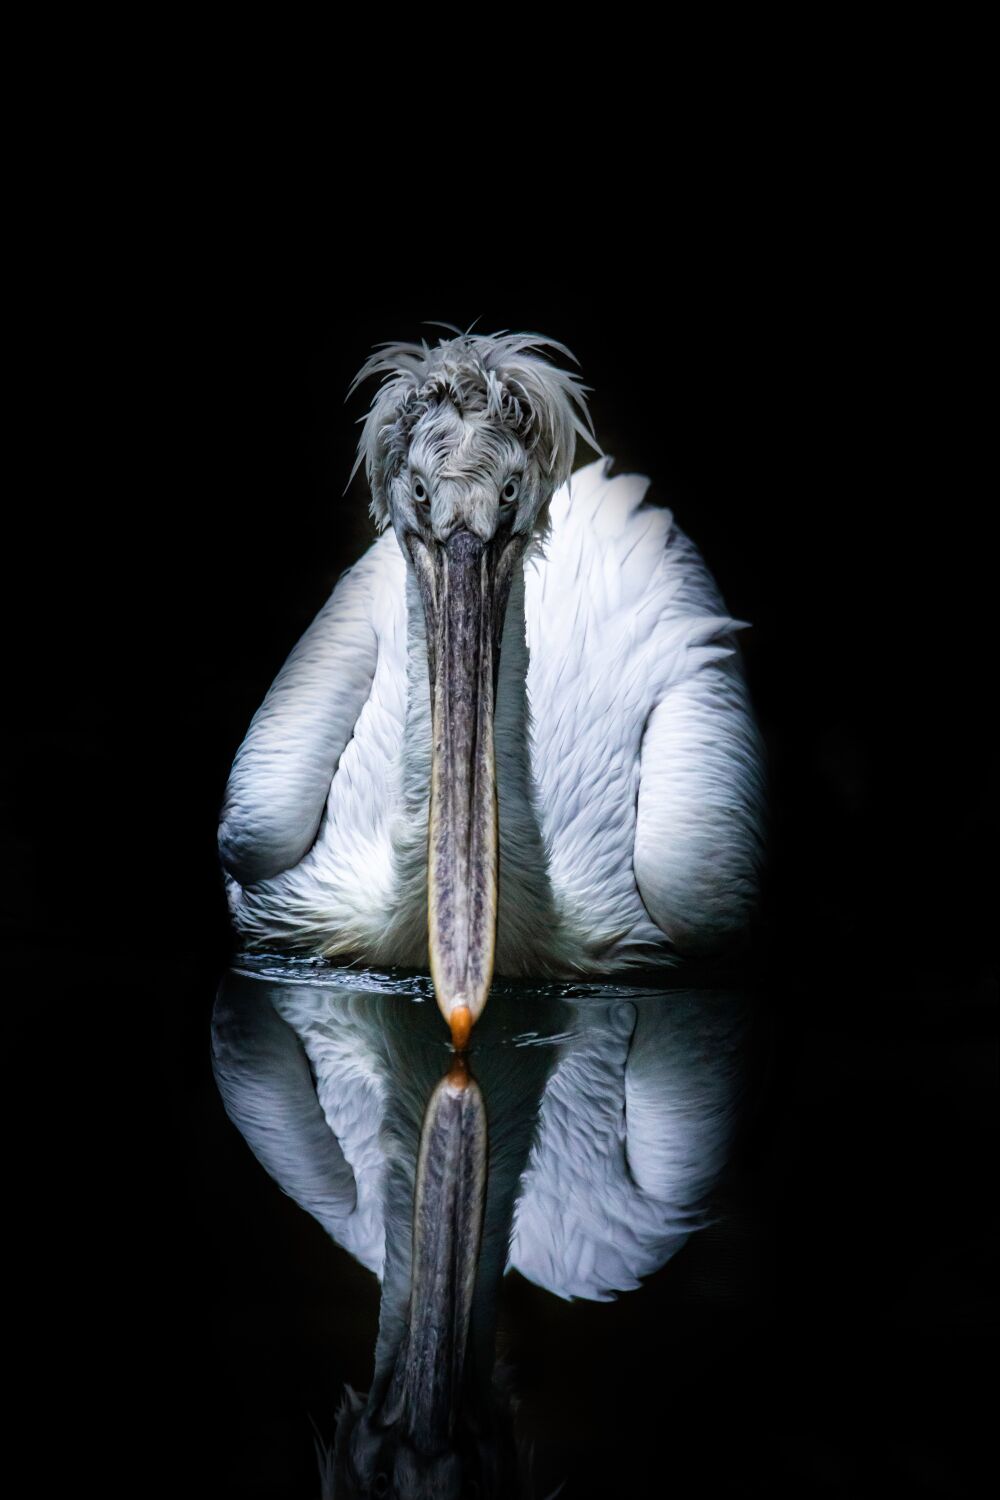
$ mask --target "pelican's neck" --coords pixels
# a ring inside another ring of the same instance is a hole
[[[531,760],[531,734],[527,684],[529,656],[526,638],[524,563],[514,569],[501,644],[494,730],[500,842],[500,884],[497,953],[497,972],[511,974],[548,972],[545,957],[557,926],[544,846],[535,809]],[[428,817],[432,736],[430,693],[424,613],[413,568],[406,566],[407,636],[407,703],[401,767],[401,816],[394,829],[393,841],[402,896],[395,935],[406,937],[406,950],[416,966],[426,962],[427,936],[426,898]]]

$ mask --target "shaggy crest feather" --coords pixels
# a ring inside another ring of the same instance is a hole
[[[405,462],[411,436],[419,420],[449,402],[467,422],[506,429],[515,434],[536,461],[550,494],[570,477],[578,434],[601,455],[586,402],[587,387],[573,372],[559,368],[534,352],[547,347],[577,362],[571,351],[557,340],[535,333],[476,334],[456,331],[456,338],[440,340],[433,349],[427,342],[388,342],[378,345],[353,379],[347,398],[367,379],[380,374],[384,377],[366,416],[348,486],[364,461],[371,497],[371,515],[381,530],[388,522],[387,484]]]

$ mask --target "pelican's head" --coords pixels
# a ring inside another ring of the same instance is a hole
[[[550,363],[536,351],[547,347],[573,358],[565,346],[538,334],[458,335],[431,348],[425,343],[382,345],[365,363],[351,388],[372,375],[384,376],[364,425],[354,472],[364,460],[377,525],[392,525],[419,588],[425,618],[433,723],[428,885],[429,954],[437,1001],[461,1050],[485,1004],[493,971],[496,930],[498,851],[493,716],[501,638],[511,581],[529,540],[544,527],[552,494],[570,476],[578,433],[597,450],[579,377]]]

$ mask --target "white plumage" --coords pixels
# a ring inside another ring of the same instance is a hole
[[[732,991],[620,991],[582,995],[568,1002],[537,991],[510,996],[503,1015],[491,1005],[478,1029],[474,1066],[490,1115],[490,1179],[484,1252],[499,1274],[512,1268],[560,1297],[604,1301],[632,1288],[672,1257],[704,1222],[703,1208],[727,1158],[743,1097],[749,1013],[745,998]],[[389,995],[372,992],[372,976],[339,972],[284,976],[249,967],[224,981],[213,1017],[214,1069],[227,1111],[266,1170],[337,1242],[382,1280],[388,1256],[394,1273],[382,1319],[401,1316],[409,1290],[409,1244],[420,1119],[448,1052],[438,1041],[438,1020],[397,982]]]
[[[717,951],[745,929],[754,902],[760,853],[762,790],[760,742],[749,706],[731,619],[699,554],[668,512],[645,503],[646,477],[612,474],[606,457],[579,469],[551,498],[549,532],[531,540],[511,590],[502,642],[495,729],[500,832],[500,887],[496,963],[500,974],[607,974],[625,966]],[[220,832],[232,917],[246,944],[414,966],[427,964],[427,840],[430,710],[424,625],[415,586],[394,531],[389,530],[347,572],[276,678],[232,767]]]
[[[233,922],[247,946],[431,970],[434,997],[452,1032],[453,1060],[431,1011],[400,993],[377,998],[318,964],[318,984],[232,975],[222,989],[214,1016],[215,1074],[230,1114],[272,1176],[383,1283],[374,1376],[366,1402],[352,1397],[324,1466],[326,1492],[393,1493],[466,1493],[510,1493],[511,1424],[492,1381],[499,1279],[511,1267],[563,1297],[610,1298],[665,1262],[697,1226],[729,1141],[738,1093],[739,1000],[713,1005],[708,996],[600,992],[574,1005],[538,986],[507,985],[482,1019],[494,973],[532,977],[597,975],[721,951],[746,931],[755,900],[761,840],[762,762],[730,617],[698,552],[665,511],[646,504],[647,478],[612,474],[606,456],[572,473],[576,435],[591,441],[581,383],[537,354],[554,342],[533,334],[473,335],[385,348],[358,375],[383,374],[359,443],[381,536],[341,581],[276,678],[233,763],[219,833]],[[509,1028],[524,1009],[549,1045],[520,1046]],[[474,1079],[464,1057],[475,1024]]]

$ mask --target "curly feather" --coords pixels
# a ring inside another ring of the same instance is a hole
[[[371,514],[379,528],[388,521],[387,484],[404,463],[414,427],[436,408],[450,403],[464,420],[477,427],[496,426],[514,433],[535,458],[553,491],[571,475],[578,435],[601,455],[586,401],[590,389],[573,373],[542,359],[536,351],[550,348],[576,362],[573,352],[557,340],[535,333],[510,333],[505,330],[491,335],[465,332],[430,347],[427,342],[388,342],[377,346],[352,381],[348,397],[369,377],[384,376],[367,414],[348,485],[364,462],[371,495]]]

